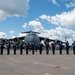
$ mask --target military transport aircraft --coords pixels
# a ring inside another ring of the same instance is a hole
[[[33,43],[37,44],[38,44],[39,41],[40,43],[40,39],[38,35],[36,34],[41,34],[39,32],[29,31],[27,32],[21,32],[23,33],[27,33],[27,34],[24,39],[24,43],[28,43],[26,42],[31,43],[35,42]]]
[[[43,41],[41,40],[45,41],[52,42],[50,41],[57,42],[55,41],[60,42],[60,40],[55,40],[43,37],[38,36],[37,34],[41,34],[38,32],[32,31],[28,31],[26,32],[20,32],[23,33],[27,33],[27,35],[22,37],[15,37],[20,40],[24,40],[24,43],[28,43],[26,42],[30,43],[35,42],[33,43],[38,44],[38,42]],[[12,39],[8,39],[10,40],[14,40],[16,38]]]

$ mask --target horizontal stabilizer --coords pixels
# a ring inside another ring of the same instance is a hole
[[[30,33],[41,34],[38,32],[32,31],[28,31],[26,32],[20,32],[23,33]]]

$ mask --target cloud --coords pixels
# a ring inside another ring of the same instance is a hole
[[[55,5],[60,6],[56,1],[56,0],[47,0],[48,2],[53,1],[51,2]]]
[[[41,23],[42,22],[36,21],[32,20],[34,21],[30,21],[28,24],[28,25],[33,27],[35,29],[33,30],[39,31],[43,31],[44,29]]]
[[[12,31],[9,31],[9,33],[14,34],[14,31],[10,30]]]
[[[60,0],[66,2],[75,1],[75,0]]]
[[[6,38],[7,37],[6,33],[2,32],[0,32],[0,38]]]
[[[64,41],[68,40],[66,41],[69,41],[70,45],[73,43],[72,39],[75,40],[74,36],[75,38],[75,31],[74,31],[70,29],[59,27],[58,28],[57,26],[56,31],[60,36],[59,37],[60,40]],[[65,37],[66,37],[66,38],[65,39]]]
[[[21,26],[25,29],[27,27],[27,23],[23,23],[25,24]]]
[[[69,40],[70,46],[73,42],[72,39],[75,40],[74,36],[75,38],[75,31],[73,31],[70,29],[59,27],[54,28],[56,29],[45,30],[38,36],[46,37],[52,39],[56,39],[54,40],[58,39],[64,42],[67,40],[68,42]],[[65,38],[66,36],[66,40]],[[72,34],[72,35],[71,36],[71,34]]]
[[[12,38],[15,38],[17,36],[12,35],[11,39]]]
[[[8,17],[14,16],[18,17],[22,16],[26,16],[28,12],[29,6],[29,0],[0,0],[0,20],[5,19]]]
[[[39,18],[43,19],[41,20],[46,20],[50,23],[58,26],[69,27],[75,27],[75,9],[72,10],[68,12],[62,12],[61,14],[57,14],[54,16],[45,15],[41,15]]]
[[[45,15],[42,15],[38,18],[42,18],[40,19],[45,20],[50,21],[51,17],[44,14]]]
[[[75,2],[70,2],[69,4],[65,4],[67,8],[70,8],[75,6]]]
[[[57,0],[52,0],[52,3],[58,6],[60,5],[55,1]]]
[[[19,37],[26,36],[26,33],[19,33]]]

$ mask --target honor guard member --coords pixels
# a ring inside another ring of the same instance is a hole
[[[52,45],[52,53],[55,54],[55,46],[54,42],[50,45]]]
[[[66,53],[68,56],[69,52],[69,44],[67,40],[66,45]]]
[[[7,55],[11,54],[10,53],[10,43],[11,42],[7,41]]]
[[[28,54],[29,44],[27,41],[26,46],[26,54]]]
[[[42,50],[43,44],[41,42],[38,44],[39,48],[39,53],[42,54]]]
[[[1,53],[1,39],[0,41],[0,55]]]
[[[34,53],[35,45],[33,41],[31,45],[32,53],[33,55]]]
[[[45,43],[46,47],[46,54],[49,54],[49,42],[47,42]]]
[[[38,46],[38,44],[35,45],[36,52],[37,52]]]
[[[14,42],[13,48],[14,50],[14,56],[16,54],[17,44],[17,39],[15,37]]]
[[[24,42],[20,41],[20,53],[22,56],[23,52],[23,43]]]
[[[73,44],[72,43],[73,47],[73,52],[75,56],[75,40]]]
[[[0,55],[1,53],[1,47],[2,41],[0,39]]]
[[[59,47],[59,52],[62,56],[62,42],[60,40]]]
[[[31,51],[31,42],[29,45],[29,51]]]
[[[3,55],[3,40],[1,40],[0,43],[0,54]]]

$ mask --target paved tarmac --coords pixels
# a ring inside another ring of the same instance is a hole
[[[75,75],[75,54],[74,56],[72,50],[70,50],[70,54],[68,55],[66,55],[66,51],[64,50],[63,49],[63,53],[64,54],[60,55],[58,50],[57,50],[55,55],[54,56],[50,50],[49,56],[48,54],[47,56],[45,51],[46,50],[44,50],[42,55],[39,54],[39,50],[37,53],[36,51],[34,55],[33,56],[31,52],[30,51],[28,55],[26,55],[24,50],[23,55],[20,55],[19,50],[17,50],[17,54],[15,55],[13,55],[13,51],[12,49],[10,55],[7,55],[5,50],[3,55],[0,55],[0,75]]]

